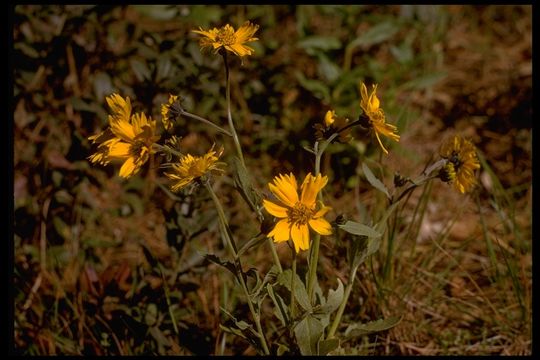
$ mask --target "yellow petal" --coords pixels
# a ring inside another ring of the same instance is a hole
[[[269,182],[269,188],[272,193],[282,202],[289,207],[293,207],[298,202],[297,183],[296,179],[292,173],[289,175],[280,175],[274,178],[275,185]]]
[[[301,202],[305,205],[309,207],[313,207],[314,206],[317,195],[322,188],[327,184],[328,180],[327,176],[322,177],[319,173],[315,178],[309,173],[302,184]]]
[[[329,222],[323,218],[319,218],[317,219],[313,219],[309,220],[309,224],[313,230],[322,235],[328,235],[332,234],[332,228]]]
[[[290,236],[290,224],[287,219],[283,219],[279,221],[278,221],[274,228],[268,235],[268,237],[274,238],[274,242],[281,242],[289,240]]]
[[[136,173],[139,169],[139,167],[135,165],[135,158],[133,157],[129,157],[124,163],[120,169],[119,176],[125,178],[127,178],[131,176]]]
[[[331,207],[327,206],[322,206],[322,208],[316,212],[314,216],[312,217],[316,219],[323,216],[329,211],[332,209]]]
[[[109,116],[110,127],[112,132],[118,137],[122,139],[127,142],[132,141],[136,135],[132,126],[128,121],[117,119],[111,116]]]
[[[287,208],[285,208],[265,199],[263,201],[263,205],[266,210],[272,215],[279,218],[283,218],[287,217]]]
[[[382,143],[380,139],[379,134],[376,130],[375,133],[375,134],[380,146],[381,146],[382,149],[385,154],[388,154],[388,152]]]
[[[373,112],[377,110],[379,108],[380,102],[376,94],[377,84],[373,85],[373,89],[371,94],[369,98],[369,105],[368,110]]]
[[[303,225],[293,225],[291,228],[291,237],[295,247],[297,254],[301,250],[307,250],[309,247],[309,229],[306,223]]]
[[[129,143],[119,141],[115,141],[110,144],[108,156],[113,159],[118,160],[122,160],[130,156],[130,152],[131,146]]]
[[[324,122],[325,122],[326,127],[328,127],[334,123],[336,114],[335,115],[335,111],[331,110],[328,110],[325,116]]]

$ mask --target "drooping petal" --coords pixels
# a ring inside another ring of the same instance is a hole
[[[301,250],[307,250],[309,247],[309,229],[307,224],[300,225],[294,224],[291,228],[291,237],[295,247],[297,254]]]
[[[112,159],[117,160],[121,160],[125,159],[130,156],[130,154],[131,144],[125,142],[119,141],[113,141],[109,147],[109,151],[108,156]]]
[[[266,210],[272,215],[279,218],[286,218],[287,216],[287,208],[278,205],[272,202],[265,199],[263,199],[263,205]]]
[[[276,242],[281,242],[289,240],[291,231],[290,228],[291,226],[287,219],[283,219],[279,221],[278,221],[275,226],[273,230],[268,234],[268,237],[273,238],[275,243]]]
[[[135,164],[135,158],[133,157],[129,157],[124,163],[120,169],[119,174],[120,177],[127,178],[133,175],[138,171],[140,167]]]
[[[319,218],[315,219],[316,218],[309,220],[309,224],[312,229],[318,233],[322,235],[328,235],[332,234],[332,229],[331,225],[328,221],[323,218]]]

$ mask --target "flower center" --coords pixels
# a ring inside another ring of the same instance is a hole
[[[308,207],[301,202],[297,202],[294,207],[288,210],[288,217],[291,223],[302,225],[306,224],[314,215],[314,210]]]
[[[451,155],[448,161],[454,165],[456,171],[459,169],[462,164],[462,162],[460,159],[459,154],[458,152],[454,150]]]
[[[131,144],[130,151],[130,155],[134,157],[139,157],[144,155],[144,153],[148,152],[148,147],[146,144],[143,140],[135,140],[135,142]]]
[[[216,37],[216,41],[224,45],[231,45],[235,43],[236,39],[236,38],[233,31],[229,29],[220,29]]]
[[[205,174],[206,170],[207,167],[205,162],[199,159],[193,162],[190,166],[188,172],[189,175],[195,177],[199,177]]]

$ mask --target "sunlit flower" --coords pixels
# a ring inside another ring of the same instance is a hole
[[[235,54],[240,57],[250,55],[255,51],[251,47],[244,45],[244,43],[258,40],[259,39],[253,36],[258,29],[260,25],[251,24],[248,20],[236,31],[228,24],[220,28],[216,28],[206,31],[201,28],[198,30],[191,30],[194,32],[205,36],[199,39],[201,48],[212,47],[216,53],[222,48]]]
[[[282,242],[292,239],[296,253],[300,250],[308,250],[310,241],[309,227],[321,235],[329,235],[333,232],[330,223],[323,217],[331,208],[322,204],[317,211],[317,204],[316,199],[318,194],[327,183],[328,178],[319,174],[315,177],[309,172],[301,186],[301,196],[298,195],[298,185],[295,177],[292,173],[288,175],[280,174],[273,179],[273,183],[268,184],[270,190],[277,198],[282,205],[263,199],[263,207],[272,215],[280,219],[272,230],[268,233],[268,237],[273,238],[274,242]]]
[[[180,103],[176,100],[178,100],[178,96],[174,95],[169,95],[169,99],[167,104],[162,104],[161,108],[162,122],[165,129],[169,130],[173,127],[173,123],[181,112],[181,108]]]
[[[218,161],[223,152],[223,147],[218,152],[214,151],[212,147],[204,156],[194,156],[190,154],[184,155],[180,158],[179,162],[171,165],[172,172],[165,172],[165,175],[169,178],[175,181],[170,188],[174,192],[178,192],[189,184],[198,180],[205,175],[211,172],[221,174],[224,170],[219,167],[225,164]]]
[[[361,95],[361,99],[360,106],[364,112],[364,116],[367,117],[368,122],[368,126],[372,128],[381,147],[385,154],[388,154],[388,152],[382,143],[380,137],[381,134],[397,142],[399,141],[400,137],[397,133],[397,127],[391,124],[385,123],[385,116],[382,108],[380,108],[380,102],[376,94],[377,84],[373,85],[373,90],[368,96],[368,91],[364,83],[361,83],[360,89]]]
[[[322,123],[317,123],[314,125],[315,133],[315,137],[317,141],[321,141],[329,138],[330,136],[339,131],[338,141],[342,143],[347,143],[352,139],[351,132],[350,128],[340,131],[348,125],[350,119],[344,118],[346,117],[337,116],[334,110],[328,110],[326,114]]]
[[[440,156],[448,161],[442,169],[439,176],[443,181],[452,183],[455,189],[462,193],[468,192],[475,186],[476,182],[474,171],[480,168],[480,164],[477,155],[475,147],[471,142],[459,136],[455,135],[447,140],[441,145],[440,152]]]
[[[141,167],[148,159],[150,154],[155,153],[151,146],[160,138],[154,134],[156,127],[156,122],[152,120],[143,113],[138,113],[131,115],[131,103],[129,97],[123,98],[117,94],[112,94],[105,99],[113,112],[108,117],[110,127],[99,134],[91,136],[88,139],[95,143],[99,144],[96,153],[89,157],[90,162],[106,165],[111,161],[124,161],[120,169],[119,176],[127,178],[137,173]]]

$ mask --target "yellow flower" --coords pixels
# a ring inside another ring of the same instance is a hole
[[[334,110],[328,110],[325,116],[324,121],[326,127],[329,127],[335,122],[336,114]]]
[[[298,185],[295,177],[292,173],[289,175],[284,175],[280,174],[273,179],[273,183],[268,184],[270,190],[284,206],[280,205],[265,199],[263,201],[263,206],[270,214],[280,219],[268,236],[273,238],[274,242],[282,242],[292,239],[296,252],[308,249],[310,240],[309,227],[321,235],[329,235],[333,232],[330,223],[322,217],[332,208],[323,205],[317,210],[316,201],[317,195],[322,188],[327,184],[328,178],[319,174],[315,178],[310,172],[306,177],[301,186],[301,196],[298,195]]]
[[[253,36],[259,27],[247,21],[236,31],[228,24],[220,28],[214,28],[208,31],[206,31],[201,28],[191,31],[205,36],[199,40],[201,48],[212,47],[217,52],[222,48],[235,54],[240,57],[247,55],[251,55],[254,51],[251,47],[244,45],[244,43],[258,40],[259,39]]]
[[[468,192],[475,186],[476,182],[474,171],[480,168],[480,164],[477,155],[475,147],[471,142],[459,136],[455,135],[442,144],[440,150],[440,156],[449,161],[445,166],[446,169],[446,173],[451,173],[445,179],[441,177],[443,181],[448,180],[447,182],[453,183],[455,189],[462,193]],[[448,164],[452,164],[453,169],[450,169]]]
[[[99,134],[88,137],[93,143],[99,143],[97,152],[89,157],[90,162],[105,165],[112,160],[123,161],[123,164],[120,169],[119,176],[127,178],[137,173],[141,167],[148,159],[150,154],[155,153],[152,148],[152,144],[159,140],[159,136],[155,136],[156,122],[152,120],[143,113],[138,113],[131,115],[131,103],[129,97],[123,98],[117,94],[113,94],[105,99],[113,112],[108,117],[110,127]]]
[[[175,103],[177,101],[178,97],[178,96],[169,94],[169,99],[167,104],[162,104],[161,108],[162,120],[163,125],[166,130],[170,130],[173,126],[173,121],[177,119],[174,118],[178,115]]]
[[[381,142],[379,134],[381,134],[399,143],[400,136],[397,133],[397,127],[391,124],[385,123],[385,116],[382,108],[379,108],[380,102],[376,94],[377,84],[373,85],[373,89],[369,96],[365,84],[362,82],[360,87],[361,97],[360,105],[366,117],[368,118],[369,124],[374,131],[378,142],[385,154],[388,154],[388,152]]]
[[[214,151],[212,147],[204,156],[192,156],[191,154],[183,155],[180,159],[178,163],[172,164],[172,172],[164,174],[168,177],[176,182],[171,187],[172,192],[177,192],[206,174],[210,172],[220,173],[224,170],[218,167],[225,164],[217,161],[223,152],[223,147],[218,152]]]

